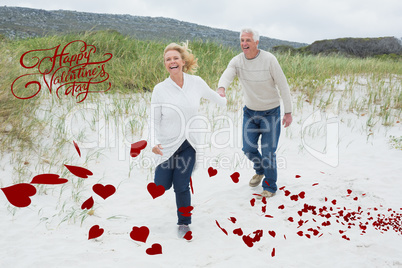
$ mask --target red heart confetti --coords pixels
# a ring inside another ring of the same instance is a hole
[[[141,152],[147,145],[147,141],[143,140],[142,140],[135,143],[131,144],[130,156],[133,157],[137,157]]]
[[[352,193],[352,190],[348,189],[347,192],[349,195]]]
[[[8,201],[13,205],[17,207],[26,207],[30,205],[31,201],[30,197],[35,195],[36,193],[36,189],[33,185],[25,183],[22,183],[14,185],[7,187],[1,188],[1,189],[4,193]]]
[[[303,191],[299,193],[299,197],[302,199],[306,198],[305,197],[305,192]]]
[[[81,153],[79,147],[75,141],[73,141],[73,143],[77,152],[80,157],[81,157]]]
[[[300,178],[301,176],[300,175],[296,175],[295,178]]]
[[[81,209],[91,209],[93,207],[94,203],[94,199],[91,197],[88,199],[82,204]]]
[[[112,195],[116,192],[116,188],[112,185],[110,185],[94,184],[92,188],[95,193],[104,199],[106,199]]]
[[[52,185],[63,184],[67,182],[68,182],[68,180],[63,178],[60,178],[60,176],[56,174],[41,174],[36,176],[32,179],[31,184],[48,184]]]
[[[230,217],[229,219],[231,222],[236,223],[237,219],[234,217]]]
[[[184,236],[183,238],[189,241],[192,240],[193,236],[192,235],[192,231],[188,231]]]
[[[243,232],[241,228],[236,228],[238,229],[233,230],[233,232],[235,235],[242,236],[243,234]]]
[[[190,186],[192,194],[194,194],[193,186],[192,182],[192,178],[190,176]]]
[[[251,199],[250,202],[251,206],[254,206],[255,204],[255,200],[256,202],[255,198]]]
[[[275,249],[274,247],[271,253],[271,257],[275,257]]]
[[[240,174],[237,172],[235,172],[231,175],[230,176],[231,178],[234,183],[238,183],[239,181]]]
[[[262,209],[262,213],[264,213],[265,215],[266,211],[266,206],[263,206]]]
[[[312,184],[312,186],[316,186],[320,184],[319,183],[316,183]]]
[[[276,235],[276,232],[274,231],[268,231],[269,235],[270,234],[274,239]]]
[[[148,237],[150,232],[148,228],[149,227],[143,226],[139,227],[133,227],[131,233],[130,231],[130,236],[133,240],[141,242],[146,243],[146,241]]]
[[[147,186],[148,193],[149,192],[153,198],[154,199],[158,197],[163,195],[165,193],[165,189],[163,185],[158,185],[158,186],[153,182],[149,183]]]
[[[193,206],[190,206],[186,207],[181,207],[177,210],[182,213],[182,216],[187,217],[189,217],[193,214],[189,213],[193,210]]]
[[[208,169],[208,173],[210,177],[217,175],[217,170],[212,167],[209,167]]]
[[[244,242],[248,247],[253,247],[254,243],[253,245],[253,239],[249,236],[245,235],[244,234],[242,238]]]
[[[91,227],[89,231],[88,240],[100,237],[104,232],[104,229],[100,228],[99,225],[95,225]]]
[[[279,206],[278,205],[278,209],[279,209],[283,210],[285,207],[283,204]]]
[[[83,178],[89,178],[87,177],[94,174],[89,170],[81,167],[68,165],[64,165],[71,173],[78,177]]]
[[[160,244],[156,243],[152,245],[150,249],[149,247],[146,251],[147,254],[150,255],[155,255],[162,254],[162,246]]]
[[[217,220],[216,219],[216,223],[219,228],[227,235],[228,235],[228,232],[220,226]]]

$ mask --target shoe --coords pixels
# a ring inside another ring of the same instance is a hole
[[[254,187],[258,186],[261,182],[262,178],[263,180],[264,175],[261,175],[255,174],[252,178],[249,183],[249,186]]]
[[[268,190],[264,190],[261,194],[256,197],[258,199],[262,199],[263,197],[268,198],[272,197],[276,194],[275,193],[267,191]]]
[[[184,237],[187,233],[188,232],[190,231],[190,227],[187,225],[179,225],[178,230],[178,237],[180,238],[184,238]]]

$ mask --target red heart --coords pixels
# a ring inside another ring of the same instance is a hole
[[[192,231],[188,231],[183,238],[189,241],[192,240],[193,236],[192,238]]]
[[[25,183],[20,183],[22,184],[18,184],[3,188],[1,188],[9,202],[13,205],[17,207],[26,207],[30,205],[31,201],[30,196],[34,196],[36,193],[36,189],[33,185]]]
[[[143,226],[141,227],[133,227],[131,232],[130,235],[130,236],[133,240],[145,243],[148,237],[150,232],[148,228],[149,227]]]
[[[154,182],[152,182],[148,184],[147,187],[148,192],[150,193],[153,198],[154,199],[164,194],[165,193],[165,189],[163,185],[161,185],[157,186]]]
[[[245,244],[249,247],[253,247],[253,239],[249,236],[244,235],[242,238]]]
[[[299,193],[299,197],[302,199],[306,198],[305,197],[305,192],[303,191]]]
[[[116,188],[112,185],[105,185],[105,186],[101,184],[95,184],[93,187],[93,191],[97,194],[104,199],[108,198],[116,192]]]
[[[156,243],[151,246],[151,248],[148,248],[146,251],[147,254],[150,255],[162,254],[162,247],[161,245]]]
[[[147,145],[147,141],[143,140],[142,140],[135,143],[131,144],[131,149],[130,153],[131,157],[137,157],[141,152]]]
[[[89,178],[87,177],[94,174],[89,170],[81,167],[80,167],[68,165],[64,165],[71,173],[78,177],[83,178]]]
[[[242,236],[243,234],[243,232],[241,228],[240,228],[233,230],[233,233],[239,236]]]
[[[76,150],[80,157],[81,157],[81,153],[79,148],[76,142],[74,141],[73,140],[74,147],[75,145]]]
[[[211,167],[208,168],[208,173],[210,177],[217,175],[217,170]]]
[[[81,209],[91,209],[93,207],[94,203],[94,201],[92,197],[91,197],[88,199],[82,204]]]
[[[182,216],[187,217],[189,217],[193,214],[189,213],[193,210],[193,207],[191,206],[187,206],[189,207],[181,207],[178,209],[180,213],[181,211],[182,215]]]
[[[239,178],[240,174],[237,172],[235,172],[230,176],[232,180],[234,183],[238,183],[239,182]]]
[[[67,182],[68,182],[68,180],[63,178],[60,178],[60,176],[56,174],[41,174],[36,176],[32,179],[31,184],[54,184],[52,185],[59,184],[63,184]]]
[[[95,225],[90,228],[89,233],[88,240],[93,239],[99,237],[104,233],[104,229],[100,228],[99,225]]]
[[[277,236],[276,235],[275,231],[268,231],[269,234],[273,237]]]
[[[237,219],[235,217],[231,217],[228,219],[234,223],[236,223]]]

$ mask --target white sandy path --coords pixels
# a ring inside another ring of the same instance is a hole
[[[95,215],[86,219],[82,225],[63,223],[58,226],[60,219],[49,220],[47,225],[39,219],[50,214],[57,198],[50,195],[35,196],[30,207],[17,209],[14,216],[7,211],[8,203],[4,195],[0,194],[1,233],[0,248],[0,267],[203,267],[398,267],[402,265],[401,233],[390,231],[382,233],[370,226],[363,236],[358,226],[345,231],[350,241],[343,239],[339,233],[340,229],[348,229],[336,223],[334,217],[330,219],[332,224],[321,229],[322,237],[300,237],[297,232],[321,224],[323,218],[309,214],[298,217],[297,212],[305,203],[319,207],[331,205],[330,200],[337,199],[337,207],[346,207],[356,212],[359,205],[365,212],[376,207],[385,214],[389,207],[402,214],[401,180],[402,168],[402,151],[390,148],[387,142],[389,135],[401,136],[402,125],[398,124],[387,131],[380,127],[367,143],[367,132],[353,130],[344,123],[340,123],[339,166],[332,167],[318,160],[304,150],[300,150],[301,115],[295,115],[291,138],[282,133],[278,156],[285,160],[286,165],[279,170],[279,187],[284,186],[295,195],[304,190],[306,197],[296,202],[291,200],[281,191],[273,198],[268,201],[265,214],[274,216],[270,218],[264,216],[261,201],[257,201],[254,207],[249,204],[254,192],[260,192],[262,188],[251,189],[247,182],[254,172],[248,168],[218,168],[218,175],[210,179],[205,167],[198,168],[193,175],[194,190],[193,201],[194,211],[192,228],[194,238],[191,243],[176,238],[176,221],[174,197],[172,189],[154,201],[145,188],[151,180],[148,170],[135,168],[128,179],[129,161],[119,161],[116,149],[112,149],[88,168],[95,173],[84,182],[87,186],[85,196],[94,195],[96,206]],[[91,186],[101,179],[100,183],[116,185],[117,192],[105,201],[91,192]],[[232,231],[241,227],[246,235],[260,229],[264,231],[263,237],[250,248]],[[148,226],[150,234],[145,244],[131,240],[129,234],[133,226]],[[231,156],[242,151],[238,148],[206,150],[206,156]],[[99,239],[87,241],[88,231],[96,223],[106,231]],[[162,245],[163,255],[150,256],[144,252],[156,242]],[[240,182],[236,184],[228,177],[235,171],[240,172]],[[298,229],[297,221],[301,218],[310,221]],[[228,237],[216,226],[216,221],[228,232]],[[277,232],[275,238],[267,234],[269,230]],[[347,189],[353,190],[351,197],[347,197]],[[236,217],[237,223],[230,222],[229,217]],[[296,222],[289,222],[287,217],[294,217]],[[3,161],[3,170],[10,172]],[[271,258],[273,247],[276,254]],[[88,152],[84,148],[83,157]],[[3,172],[2,177],[10,175]],[[284,204],[284,209],[277,208]],[[358,202],[352,199],[357,196]],[[317,222],[314,226],[313,217]]]

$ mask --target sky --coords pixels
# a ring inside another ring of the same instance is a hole
[[[402,0],[396,0],[249,0],[188,0],[184,1],[170,0],[70,0],[60,1],[48,0],[0,0],[0,6],[14,6],[34,8],[48,10],[69,10],[98,13],[125,14],[140,16],[165,17],[212,27],[237,31],[248,26],[255,29],[263,36],[295,42],[310,43],[319,40],[349,37],[373,37],[394,36],[402,39]]]

